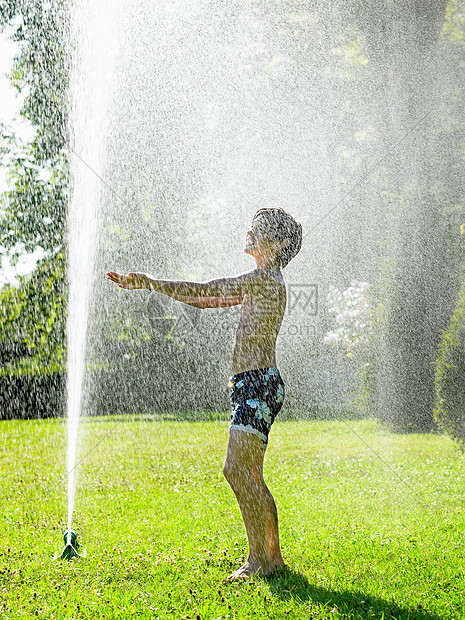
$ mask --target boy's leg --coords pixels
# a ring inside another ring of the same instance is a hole
[[[249,544],[249,551],[247,562],[229,577],[230,579],[245,578],[253,574],[269,575],[273,572],[274,566],[268,555],[267,546],[267,500],[261,484],[257,481],[252,472],[254,463],[263,459],[263,451],[261,439],[254,435],[240,430],[230,429],[227,453],[224,469],[224,474],[237,498],[245,526]]]
[[[263,463],[266,446],[264,446],[261,455],[257,455],[257,457],[253,464],[252,471],[253,476],[260,488],[265,500],[267,521],[266,519],[267,527],[266,528],[267,534],[267,549],[268,555],[273,565],[277,567],[285,565],[280,548],[279,540],[278,517],[276,504],[272,495],[263,478]]]

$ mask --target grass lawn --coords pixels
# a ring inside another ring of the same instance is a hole
[[[378,618],[399,619],[465,618],[464,456],[448,438],[438,435],[393,435],[371,420],[275,422],[265,460],[265,476],[278,504],[283,554],[289,567],[271,578],[226,584],[221,581],[243,562],[248,548],[238,506],[221,472],[227,437],[227,421],[179,422],[141,417],[88,419],[80,425],[80,457],[88,453],[79,467],[74,521],[81,543],[87,548],[88,558],[70,562],[52,562],[53,553],[63,547],[61,533],[67,522],[66,462],[66,424],[64,420],[0,421],[0,618],[186,618],[207,620],[279,618],[302,619]]]

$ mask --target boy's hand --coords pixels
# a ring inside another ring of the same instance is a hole
[[[131,290],[136,289],[147,288],[147,279],[145,274],[139,273],[135,273],[131,272],[126,275],[122,275],[112,271],[107,273],[108,279],[118,284],[118,286],[122,288]]]

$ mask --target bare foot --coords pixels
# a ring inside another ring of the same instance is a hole
[[[264,565],[261,563],[252,560],[246,562],[243,566],[238,569],[228,577],[225,581],[232,581],[242,579],[249,579],[253,575],[268,576],[272,574],[274,570],[274,566],[270,564]]]

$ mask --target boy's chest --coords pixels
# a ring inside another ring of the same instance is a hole
[[[244,324],[249,323],[253,319],[254,313],[254,307],[252,298],[250,294],[245,294],[242,301],[241,308],[241,323]]]
[[[241,325],[251,327],[259,324],[268,318],[268,316],[270,309],[270,305],[268,301],[259,297],[246,294],[243,298],[241,306]]]
[[[276,295],[276,298],[246,294],[243,297],[241,307],[241,314],[240,325],[243,327],[247,326],[249,330],[258,325],[274,325],[283,314],[286,302],[285,293],[284,296]]]

